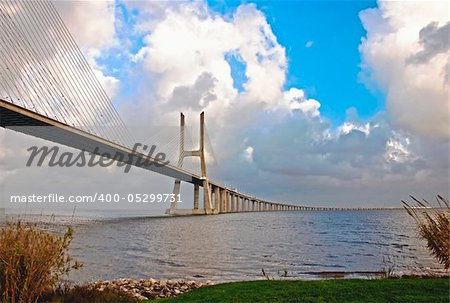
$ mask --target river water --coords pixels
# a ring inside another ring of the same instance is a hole
[[[82,269],[71,274],[69,280],[83,282],[102,279],[131,278],[160,278],[207,279],[219,282],[239,280],[250,280],[262,278],[262,269],[269,275],[278,278],[287,274],[289,278],[315,279],[325,272],[344,272],[349,273],[376,272],[389,267],[396,273],[406,273],[441,272],[442,267],[431,258],[425,247],[425,242],[419,239],[413,219],[408,216],[404,210],[372,210],[368,211],[341,211],[238,213],[213,216],[169,217],[140,217],[135,214],[101,217],[92,216],[70,218],[60,217],[45,225],[60,230],[69,220],[76,232],[69,252],[84,265]]]

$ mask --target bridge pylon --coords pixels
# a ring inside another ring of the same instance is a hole
[[[182,167],[184,158],[189,157],[200,157],[201,169],[202,185],[204,193],[203,196],[204,200],[203,207],[204,205],[204,210],[199,209],[199,184],[194,184],[194,206],[191,214],[212,214],[214,211],[212,207],[212,196],[211,189],[207,175],[206,161],[205,156],[205,146],[204,142],[205,138],[205,115],[203,111],[200,115],[200,128],[199,149],[195,150],[185,150],[184,141],[185,143],[185,117],[183,113],[180,113],[180,137],[179,152],[178,167]],[[173,193],[175,197],[179,197],[181,184],[181,180],[176,179],[174,183]],[[179,198],[170,204],[170,208],[166,210],[166,214],[176,214],[177,207]]]

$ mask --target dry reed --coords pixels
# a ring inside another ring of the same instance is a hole
[[[421,201],[412,196],[410,197],[417,203],[414,206],[402,201],[404,207],[410,216],[414,218],[419,229],[420,237],[427,241],[427,247],[431,252],[432,256],[436,258],[438,262],[444,265],[444,268],[448,270],[450,266],[449,253],[450,255],[450,205],[448,200],[439,195],[436,196],[438,208],[434,207],[425,200]]]
[[[61,276],[66,274],[73,268],[78,268],[82,265],[75,261],[66,253],[73,236],[73,230],[69,226],[64,236],[58,236],[39,229],[36,225],[28,224],[23,224],[19,222],[14,224],[9,224],[0,230],[0,301],[11,303],[36,303],[44,290],[54,287]]]

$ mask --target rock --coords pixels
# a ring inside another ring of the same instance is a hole
[[[152,284],[152,282],[148,280],[146,280],[141,283],[142,286],[147,288],[151,286]]]
[[[166,280],[144,279],[137,280],[128,278],[119,279],[110,281],[107,280],[94,282],[88,285],[94,289],[101,291],[108,289],[115,290],[120,290],[132,295],[132,296],[138,300],[143,300],[159,298],[163,298],[177,296],[192,289],[194,289],[206,285],[214,285],[215,283],[209,280],[203,283],[197,282],[193,280]]]

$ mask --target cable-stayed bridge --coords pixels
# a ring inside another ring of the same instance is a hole
[[[122,162],[155,172],[175,179],[174,194],[179,194],[181,182],[191,183],[194,188],[194,205],[192,210],[177,210],[177,203],[173,202],[167,212],[174,215],[181,214],[213,214],[246,211],[323,210],[328,208],[310,207],[271,201],[245,194],[208,178],[205,151],[205,115],[201,113],[199,143],[196,148],[187,141],[184,118],[182,114],[180,127],[176,137],[176,160],[168,164],[135,148],[136,140],[119,115],[55,8],[49,0],[42,1],[0,1],[0,125],[33,136],[106,157],[119,153],[124,155]],[[191,171],[184,166],[186,158],[196,157],[200,159],[200,173]]]

